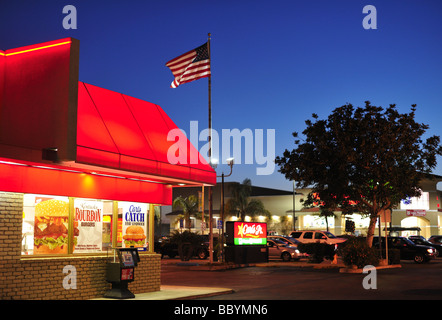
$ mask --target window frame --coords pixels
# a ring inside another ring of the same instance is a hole
[[[32,254],[26,254],[27,250],[23,250],[23,238],[21,242],[20,258],[48,258],[68,257],[95,256],[101,256],[109,254],[109,250],[103,249],[103,243],[102,246],[102,250],[94,252],[83,252],[75,253],[74,242],[75,199],[84,200],[99,201],[108,202],[112,202],[111,239],[111,244],[110,248],[119,248],[123,247],[124,239],[120,244],[118,241],[119,204],[124,202],[131,203],[140,203],[142,202],[128,201],[120,201],[116,200],[100,199],[77,197],[52,195],[29,193],[23,193],[23,212],[25,209],[25,198],[27,195],[51,198],[63,198],[63,202],[67,199],[69,211],[68,218],[68,228],[67,253],[53,254],[35,254],[32,250]],[[140,253],[154,253],[152,232],[154,232],[154,226],[152,224],[154,220],[154,204],[146,202],[144,202],[147,206],[147,210],[145,220],[145,227],[147,248],[144,250],[140,250]],[[21,226],[22,230],[25,220],[23,219]],[[103,225],[101,228],[101,233],[103,236]],[[121,228],[121,233],[123,232],[123,228]],[[104,213],[101,217],[105,217]],[[34,225],[35,223],[35,215],[34,217]],[[35,204],[33,206],[35,209]]]

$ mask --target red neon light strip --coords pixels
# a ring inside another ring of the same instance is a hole
[[[84,169],[73,167],[67,167],[53,166],[49,164],[41,164],[25,161],[16,160],[12,160],[4,158],[0,158],[0,165],[7,165],[20,166],[34,168],[51,170],[63,172],[67,172],[81,174],[89,174],[95,176],[107,177],[111,178],[124,179],[142,182],[146,182],[165,185],[171,183],[167,182],[157,181],[140,176],[135,176],[120,174],[108,173],[104,171],[92,171],[92,169]]]
[[[50,45],[43,46],[35,48],[19,51],[18,52],[6,53],[0,52],[0,55],[7,56],[15,55],[28,52],[44,49],[52,47],[60,46],[62,45],[69,44],[72,42],[70,41],[65,41],[67,42],[63,42]]]

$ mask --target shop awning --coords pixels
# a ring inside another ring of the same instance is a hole
[[[79,41],[71,37],[18,48],[0,51],[0,191],[47,194],[171,204],[172,200],[172,187],[176,185],[216,185],[216,173],[181,132],[160,106],[155,104],[79,81]],[[180,150],[187,155],[178,164],[168,160],[168,152],[177,140],[168,141],[168,133],[173,129],[180,143]],[[190,161],[191,154],[197,163]]]
[[[171,182],[216,184],[216,173],[201,156],[193,164],[189,155],[199,153],[164,111],[161,107],[152,103],[119,93],[82,82],[78,83],[77,146],[76,163],[93,165],[148,175],[152,179]],[[167,136],[172,129],[175,134],[180,134],[179,140],[186,155],[184,163],[171,164],[168,158],[169,151],[176,142]]]

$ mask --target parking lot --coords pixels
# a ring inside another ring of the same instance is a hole
[[[205,300],[363,300],[442,300],[442,282],[441,278],[442,266],[442,258],[437,258],[429,263],[417,264],[412,261],[401,261],[401,267],[395,268],[378,270],[365,274],[356,274],[340,273],[338,267],[316,268],[305,261],[295,262],[276,262],[227,270],[209,271],[193,268],[202,261],[198,260],[185,264],[181,264],[179,259],[163,259],[162,266],[162,285],[213,287],[229,288],[233,290],[232,294],[201,298]],[[363,282],[369,275],[374,282],[376,289],[364,289]]]

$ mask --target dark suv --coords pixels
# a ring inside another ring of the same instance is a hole
[[[408,239],[412,241],[414,243],[418,245],[422,245],[434,248],[436,251],[435,256],[437,257],[441,255],[442,251],[442,243],[433,243],[428,241],[422,236],[409,236]]]
[[[413,260],[417,263],[427,262],[435,258],[436,252],[434,248],[427,246],[421,245],[417,245],[408,239],[404,237],[388,237],[388,249],[396,249],[400,250],[400,260]],[[373,247],[379,247],[379,237],[373,237]],[[385,248],[385,237],[382,237],[382,247]]]
[[[166,255],[170,257],[170,258],[174,258],[179,255],[178,246],[176,243],[171,242],[169,237],[163,237],[160,242],[156,242],[154,248],[155,248],[155,252],[161,254],[161,259]],[[191,257],[197,256],[200,259],[205,259],[209,256],[208,245],[204,242],[205,238],[201,238],[201,243],[195,247]]]

